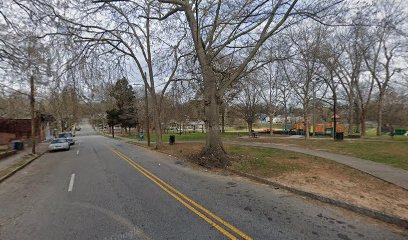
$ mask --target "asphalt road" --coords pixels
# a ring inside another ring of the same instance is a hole
[[[82,125],[83,129],[76,138],[77,142],[70,151],[47,153],[13,176],[0,184],[0,239],[147,239],[343,239],[407,239],[407,231],[356,214],[260,184],[235,176],[227,176],[208,172],[203,169],[191,167],[172,157],[94,134],[88,125]]]

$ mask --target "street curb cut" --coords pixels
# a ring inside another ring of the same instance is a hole
[[[226,168],[232,173],[269,185],[289,191],[293,193],[313,199],[339,207],[364,215],[384,222],[394,224],[403,228],[408,229],[408,219],[404,219],[399,217],[363,207],[361,207],[351,204],[337,200],[322,196],[317,194],[304,191],[294,188],[290,187],[274,182],[249,174],[245,173],[235,170]]]
[[[25,167],[32,162],[46,153],[46,151],[43,152],[32,158],[24,164],[15,169],[11,172],[0,179],[0,183],[1,183],[5,180],[13,175],[17,172]]]

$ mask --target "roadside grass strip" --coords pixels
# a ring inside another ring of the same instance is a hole
[[[200,217],[205,221],[215,228],[224,235],[230,239],[234,240],[239,238],[233,234],[237,235],[243,239],[248,240],[252,240],[252,238],[216,215],[197,203],[156,176],[128,157],[124,154],[120,152],[116,149],[110,146],[108,146],[109,149],[121,158],[126,161],[137,170],[163,190],[194,213]],[[226,228],[233,232],[232,233],[225,229]]]

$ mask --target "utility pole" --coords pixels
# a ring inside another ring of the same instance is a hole
[[[32,154],[36,154],[36,124],[35,103],[35,92],[34,79],[34,75],[31,75],[30,80],[30,102],[31,120],[31,132],[32,150]]]
[[[150,125],[149,118],[148,101],[148,96],[147,85],[146,83],[144,84],[145,90],[145,111],[146,127],[147,141],[149,148],[150,146]]]

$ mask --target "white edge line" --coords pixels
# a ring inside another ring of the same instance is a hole
[[[73,187],[75,176],[74,172],[71,176],[71,178],[69,183],[68,192],[71,192],[73,188]]]

